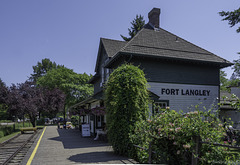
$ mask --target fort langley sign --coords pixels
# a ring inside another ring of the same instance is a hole
[[[182,95],[197,96],[209,96],[210,94],[210,90],[206,90],[194,89],[181,89],[165,88],[161,88],[161,94],[163,95],[167,94],[165,95]]]

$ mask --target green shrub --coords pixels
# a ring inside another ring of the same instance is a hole
[[[76,127],[78,124],[78,118],[80,117],[76,116],[72,116],[71,118],[71,122],[74,127]]]
[[[107,114],[107,121],[108,139],[116,153],[124,155],[131,153],[134,153],[132,145],[130,139],[129,134],[133,131],[135,127],[135,123],[140,120],[148,118],[148,104],[149,98],[147,88],[147,82],[143,71],[137,67],[132,65],[124,64],[116,69],[112,72],[106,85],[105,94],[105,99]]]
[[[131,135],[131,139],[134,144],[144,147],[148,149],[150,141],[152,145],[152,150],[156,152],[153,157],[153,163],[180,164],[178,165],[187,164],[191,164],[191,155],[194,149],[195,144],[192,137],[200,137],[201,140],[212,143],[223,143],[224,130],[223,126],[220,121],[215,115],[210,112],[195,111],[184,114],[182,112],[178,113],[172,110],[163,110],[158,114],[148,120],[143,120],[138,122],[135,131],[135,133]],[[226,152],[226,148],[220,147],[216,147],[212,145],[206,144],[202,144],[199,156],[198,154],[200,164],[214,164],[217,162],[226,162],[230,158],[233,162],[235,158],[230,155]],[[142,150],[138,148],[137,156],[139,163],[147,163],[148,159],[148,155],[147,151]]]
[[[0,130],[0,138],[4,137],[4,134],[2,130]]]
[[[14,132],[15,130],[14,129],[14,125],[9,125],[5,126],[0,126],[0,131],[4,134],[2,135],[6,136]]]
[[[44,125],[45,123],[45,122],[44,118],[39,118],[41,119],[37,120],[37,125]]]

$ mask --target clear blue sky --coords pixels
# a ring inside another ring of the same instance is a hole
[[[221,21],[222,18],[217,13],[223,10],[227,11],[236,9],[240,7],[240,0],[131,0],[0,0],[0,77],[8,86],[12,83],[20,83],[25,81],[33,71],[32,66],[43,59],[48,58],[58,64],[62,64],[78,73],[83,73],[94,74],[94,69],[99,45],[100,37],[112,39],[121,40],[120,34],[127,36],[131,21],[135,18],[136,14],[144,15],[144,19],[148,22],[147,13],[154,7],[161,8],[160,22],[160,26],[164,29],[232,62],[240,56],[236,53],[240,51],[240,34],[236,33],[236,27],[231,29],[226,21]],[[226,71],[229,77],[232,72],[230,67]]]

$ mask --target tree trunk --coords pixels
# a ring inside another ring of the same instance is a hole
[[[36,127],[35,120],[37,119],[34,117],[30,117],[30,120],[33,127]]]

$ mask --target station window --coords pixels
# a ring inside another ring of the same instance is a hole
[[[167,109],[165,108],[169,106],[169,100],[159,100],[159,101],[154,103],[154,108],[153,106],[154,113],[160,113],[158,112],[162,109]]]

